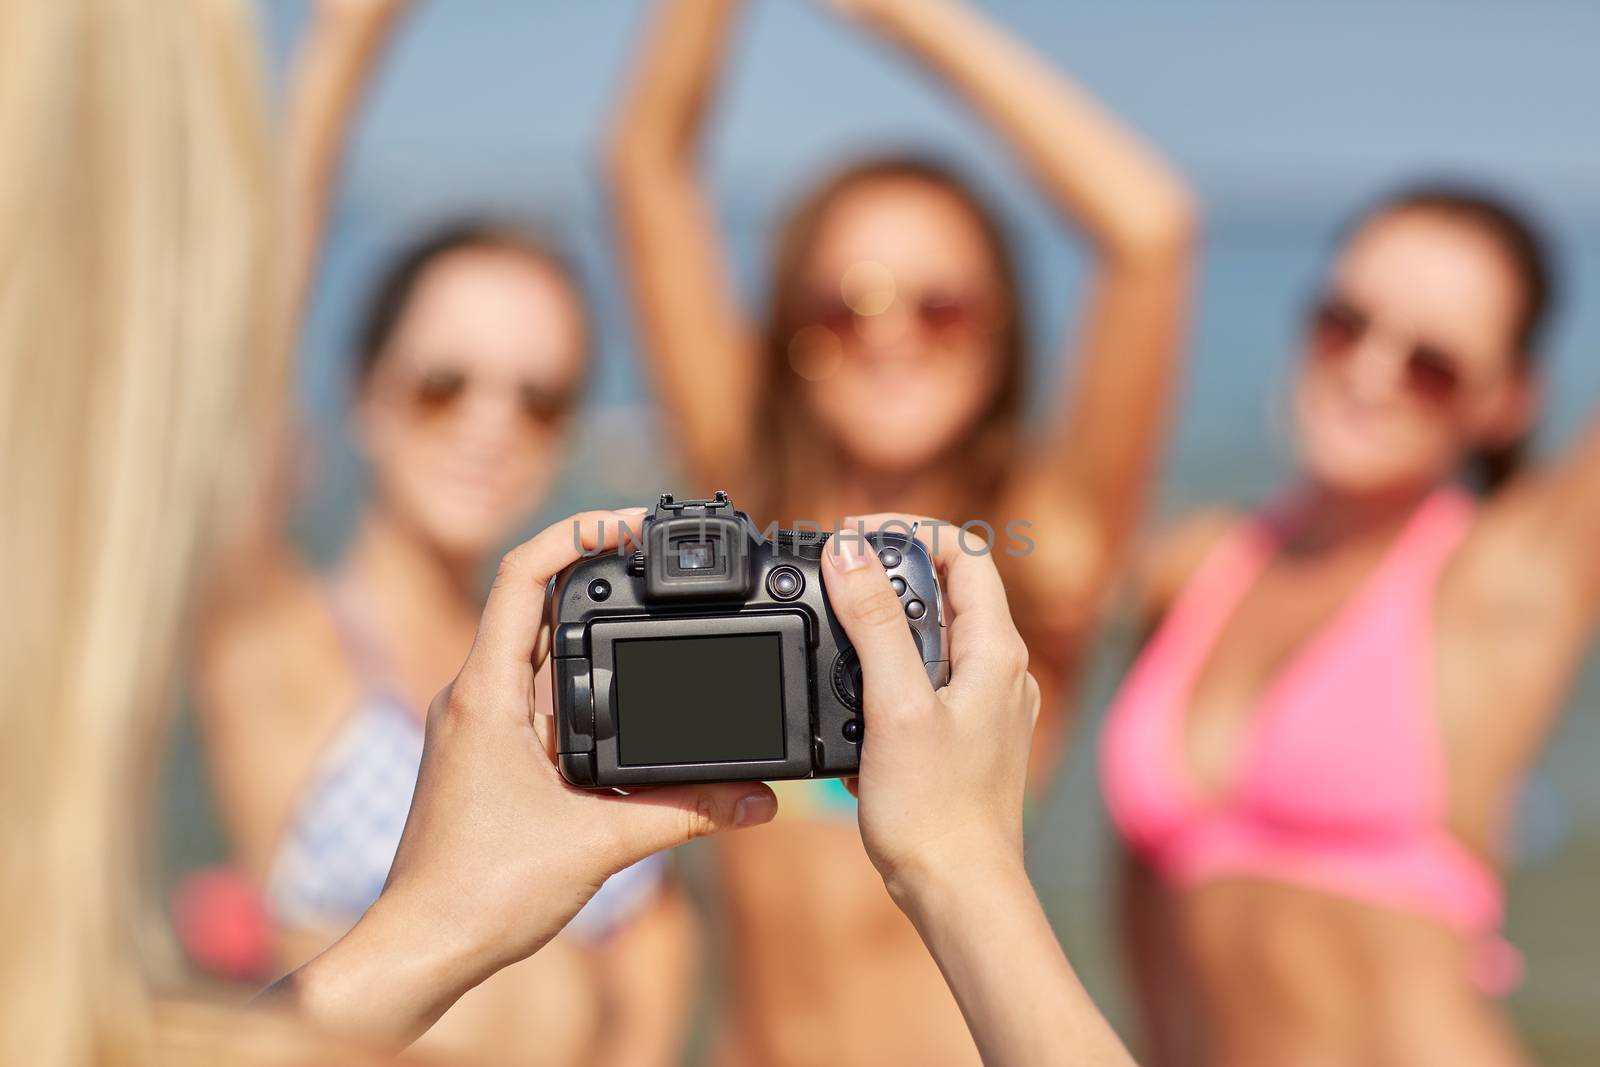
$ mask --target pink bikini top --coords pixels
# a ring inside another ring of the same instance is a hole
[[[1447,770],[1436,718],[1432,609],[1440,573],[1473,522],[1474,504],[1465,493],[1444,489],[1423,502],[1362,590],[1285,665],[1265,689],[1246,735],[1235,779],[1221,798],[1206,798],[1190,770],[1183,752],[1183,721],[1197,677],[1236,607],[1280,548],[1282,524],[1262,516],[1243,522],[1215,549],[1187,586],[1127,678],[1101,738],[1102,781],[1111,816],[1128,843],[1170,884],[1191,886],[1225,876],[1254,876],[1296,884],[1427,916],[1473,935],[1493,935],[1502,917],[1503,895],[1497,875],[1447,827]],[[1482,983],[1502,987],[1511,979],[1507,968],[1486,960]]]

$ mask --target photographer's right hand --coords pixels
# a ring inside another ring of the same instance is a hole
[[[285,980],[281,992],[304,1017],[373,1043],[406,1044],[428,1028],[459,996],[497,970],[536,952],[567,923],[610,875],[648,855],[702,835],[770,821],[777,807],[770,788],[755,782],[674,786],[641,791],[629,797],[578,790],[563,781],[549,753],[550,719],[534,713],[534,689],[548,580],[584,554],[615,547],[620,522],[638,526],[642,509],[630,512],[589,512],[557,523],[507,555],[500,568],[467,663],[429,709],[421,768],[406,825],[383,892],[354,929],[322,955]]]

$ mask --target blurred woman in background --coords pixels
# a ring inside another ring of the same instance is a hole
[[[493,223],[467,223],[430,234],[397,257],[378,286],[359,333],[352,425],[373,480],[352,540],[330,575],[312,572],[286,540],[286,516],[266,515],[248,567],[216,597],[209,613],[201,675],[205,732],[217,791],[242,865],[261,882],[286,965],[306,961],[361,916],[383,886],[406,817],[422,748],[424,709],[466,656],[477,624],[487,567],[548,492],[561,465],[568,419],[579,401],[589,350],[589,320],[578,283],[559,255],[521,229]],[[666,1064],[680,1056],[697,966],[692,914],[657,857],[612,879],[567,933],[539,954],[471,992],[429,1036],[425,1046],[498,1062]],[[406,3],[330,1],[317,6],[295,81],[286,143],[302,301],[311,281],[344,141],[362,89]]]
[[[1143,590],[1147,615],[1159,628],[1126,682],[1103,736],[1103,777],[1111,812],[1133,854],[1126,926],[1154,1064],[1514,1065],[1527,1062],[1491,997],[1516,980],[1517,957],[1497,935],[1504,908],[1501,868],[1516,789],[1557,718],[1600,606],[1600,425],[1554,464],[1524,471],[1520,458],[1538,411],[1537,355],[1553,286],[1546,252],[1526,221],[1496,198],[1446,187],[1423,187],[1384,202],[1361,218],[1344,241],[1308,314],[1292,399],[1301,476],[1259,514],[1207,513],[1182,523],[1156,548]],[[1465,473],[1484,487],[1478,500],[1456,486]]]
[[[863,0],[835,5],[921,62],[995,127],[1070,227],[1083,233],[1096,257],[1079,334],[1067,349],[1076,366],[1041,438],[1024,444],[1028,325],[1017,268],[997,217],[965,182],[937,164],[895,156],[848,167],[807,196],[782,230],[765,321],[754,326],[738,306],[696,160],[738,0],[667,0],[661,4],[613,131],[609,159],[616,214],[645,348],[694,489],[725,489],[760,521],[833,523],[850,514],[889,509],[988,521],[997,532],[1014,519],[1031,522],[1032,554],[998,557],[1044,696],[1034,770],[1050,766],[1065,734],[1066,709],[1103,597],[1137,523],[1162,438],[1185,320],[1194,222],[1188,192],[1173,173],[1079,88],[974,11],[950,0]],[[815,814],[763,830],[719,853],[733,953],[724,1062],[749,1064],[830,1063],[974,1063],[975,1052],[940,978],[871,872],[844,791],[828,784],[785,793],[786,812],[808,800]]]

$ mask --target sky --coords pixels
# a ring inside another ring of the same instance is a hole
[[[1167,153],[1197,185],[1212,211],[1227,220],[1261,220],[1342,206],[1398,173],[1459,168],[1512,184],[1570,225],[1600,226],[1600,4],[1578,0],[988,0],[978,5],[1061,65]],[[441,198],[538,197],[555,210],[597,209],[589,187],[596,139],[649,3],[638,0],[424,0],[405,28],[379,81],[352,160],[349,189],[366,211],[430,213]],[[939,144],[1007,183],[1015,181],[977,125],[894,52],[813,0],[752,0],[736,49],[708,161],[731,209],[761,215],[837,154],[882,137]],[[261,0],[277,69],[306,16],[303,0]]]

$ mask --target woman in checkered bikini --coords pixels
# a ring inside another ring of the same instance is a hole
[[[579,396],[587,360],[588,323],[582,295],[558,256],[526,233],[496,224],[464,224],[431,234],[400,256],[376,290],[359,337],[351,416],[354,437],[369,466],[371,488],[349,545],[329,576],[312,572],[274,528],[261,538],[246,579],[223,591],[208,620],[200,689],[213,776],[239,861],[262,887],[284,965],[295,965],[317,953],[358,919],[383,887],[405,822],[422,748],[424,711],[466,656],[477,624],[485,570],[550,488],[564,450],[566,421]],[[467,995],[426,1038],[423,1046],[478,1062],[516,1048],[544,1063],[592,1062],[600,1057],[637,1065],[675,1062],[682,1041],[696,950],[692,914],[656,857],[613,878],[565,936]],[[286,146],[306,289],[340,145],[361,84],[404,4],[383,0],[364,4],[326,2],[317,9],[295,81]]]

